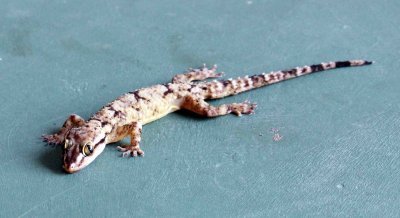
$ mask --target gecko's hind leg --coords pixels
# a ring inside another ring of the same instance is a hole
[[[140,145],[142,130],[142,124],[140,123],[133,123],[131,127],[132,129],[129,134],[130,134],[130,145],[124,146],[125,147],[118,146],[117,149],[122,152],[122,157],[133,156],[138,156],[144,155],[144,153],[142,149],[141,151]]]
[[[254,103],[250,103],[247,101],[240,103],[225,104],[218,106],[213,106],[209,104],[201,98],[200,97],[186,96],[182,105],[182,108],[189,110],[203,116],[212,117],[220,116],[232,113],[237,114],[235,115],[240,116],[243,114],[250,114],[254,113],[254,111],[257,105]]]
[[[189,69],[187,73],[175,75],[173,79],[172,80],[173,83],[187,83],[196,80],[203,80],[209,78],[215,78],[220,77],[224,74],[221,72],[222,73],[217,73],[216,70],[217,70],[217,66],[215,65],[210,69],[209,69],[204,65],[202,68],[198,69]]]
[[[71,114],[64,123],[62,127],[58,133],[50,135],[42,135],[42,137],[43,141],[49,144],[54,145],[62,144],[64,140],[66,135],[69,131],[71,128],[82,126],[85,122],[85,120],[79,116],[74,114]]]

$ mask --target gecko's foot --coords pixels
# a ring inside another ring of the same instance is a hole
[[[124,147],[118,146],[117,145],[117,149],[122,152],[122,157],[129,157],[129,156],[133,157],[140,156],[144,156],[144,151],[139,148],[141,147],[137,146],[133,146],[129,145]]]
[[[49,145],[53,145],[53,146],[62,144],[63,140],[64,139],[57,134],[52,134],[54,135],[42,135],[41,137],[43,141],[44,142],[45,142]]]
[[[224,74],[224,72],[219,72],[218,74],[217,69],[217,65],[212,65],[214,66],[210,69],[209,69],[204,65],[202,69],[203,70],[208,71],[208,77],[211,78],[218,78],[223,76]]]
[[[229,105],[229,108],[232,114],[233,112],[235,115],[240,116],[243,114],[254,114],[255,108],[256,110],[257,104],[255,103],[251,103],[248,101],[246,101],[242,103],[234,103]]]
[[[207,76],[207,78],[218,78],[223,76],[224,74],[224,72],[217,72],[217,65],[213,65],[213,67],[212,68],[208,68],[205,64],[203,66],[198,69],[194,69],[190,68],[189,71],[190,72],[194,72],[201,73]]]

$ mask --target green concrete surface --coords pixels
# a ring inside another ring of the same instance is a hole
[[[395,0],[356,0],[350,1],[292,0],[178,1],[116,0],[112,1],[44,0],[31,1],[0,0],[0,217],[275,217],[400,217],[400,187],[400,71],[400,2]],[[334,60],[361,58],[376,61],[375,65],[324,72],[299,78],[213,102],[217,104],[250,100],[258,103],[256,114],[239,118],[231,115],[213,119],[202,118],[186,112],[175,113],[143,127],[142,147],[147,154],[144,158],[121,159],[115,147],[121,143],[110,144],[94,163],[77,174],[65,174],[62,170],[61,148],[47,147],[40,139],[41,134],[55,132],[69,114],[76,113],[86,118],[119,95],[137,88],[170,81],[173,75],[203,64],[217,64],[228,78]],[[281,140],[273,140],[275,134],[281,136]]]

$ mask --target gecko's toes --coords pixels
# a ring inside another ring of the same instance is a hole
[[[121,157],[126,157],[130,156],[131,151],[124,151],[126,152],[122,152]]]
[[[222,72],[214,74],[215,79],[216,78],[224,76],[224,72]]]
[[[245,114],[254,114],[255,112],[256,107],[257,109],[257,104],[255,103],[252,103],[248,104],[248,109]]]
[[[119,146],[115,147],[120,151],[123,152],[127,151],[127,148]]]
[[[121,157],[129,157],[129,156],[133,157],[140,156],[144,156],[144,154],[143,150],[139,149],[141,148],[137,146],[128,146],[124,147],[118,146],[117,149],[122,152]]]
[[[235,103],[230,105],[230,109],[232,113],[237,114],[235,115],[240,116],[244,114],[254,114],[255,108],[256,110],[257,104],[255,103],[250,103],[247,99],[245,102],[241,103]]]

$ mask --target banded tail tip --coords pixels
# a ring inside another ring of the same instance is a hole
[[[335,62],[336,69],[337,68],[345,67],[356,66],[360,66],[369,65],[375,62],[371,61],[363,60],[350,60],[348,61],[339,61]]]
[[[365,60],[351,60],[353,61],[349,61],[352,67],[353,66],[357,66],[370,65],[375,62],[371,61]]]

